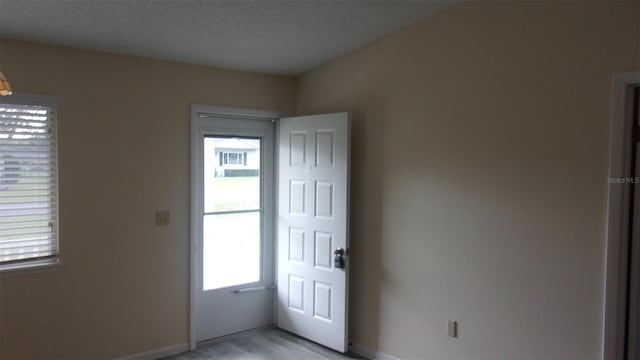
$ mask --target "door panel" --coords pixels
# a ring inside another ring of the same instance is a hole
[[[348,260],[343,268],[337,268],[334,263],[334,252],[336,248],[348,249],[348,180],[349,158],[349,113],[339,113],[281,119],[279,132],[278,209],[278,296],[277,303],[279,327],[341,352],[347,351]]]
[[[203,225],[203,291],[212,290],[258,282],[261,278],[261,250],[260,218],[261,212],[252,212],[212,215],[205,215]]]

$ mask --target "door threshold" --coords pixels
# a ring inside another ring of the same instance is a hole
[[[271,324],[269,325],[263,326],[250,329],[218,337],[206,340],[201,341],[196,343],[196,347],[202,345],[206,345],[218,343],[236,339],[244,337],[255,333],[263,330],[276,328],[276,324]]]

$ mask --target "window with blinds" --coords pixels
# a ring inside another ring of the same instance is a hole
[[[50,99],[39,101],[40,97],[30,96],[25,101],[21,101],[18,95],[0,99],[0,265],[17,264],[39,260],[56,258],[58,253],[57,174],[56,110]]]

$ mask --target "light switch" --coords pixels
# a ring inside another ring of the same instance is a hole
[[[447,334],[450,338],[451,337],[457,338],[457,321],[453,320],[448,320],[447,325]]]
[[[155,216],[155,220],[156,226],[168,226],[170,223],[170,211],[156,211]]]

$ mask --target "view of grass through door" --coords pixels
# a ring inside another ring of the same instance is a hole
[[[210,290],[257,282],[261,280],[261,168],[261,140],[256,138],[220,137],[204,138],[204,207],[203,230],[203,279],[202,290]]]

